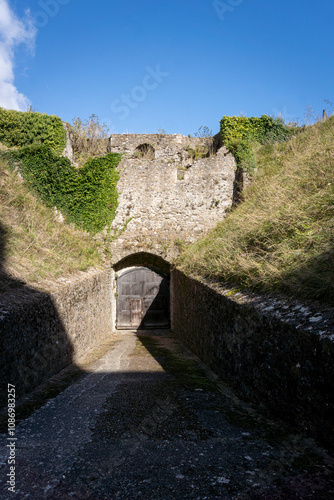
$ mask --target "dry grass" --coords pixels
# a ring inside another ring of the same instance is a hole
[[[0,290],[5,290],[22,282],[34,284],[39,283],[46,279],[51,279],[101,264],[96,242],[88,234],[56,221],[54,211],[46,207],[31,194],[19,178],[6,167],[4,161],[0,159]]]
[[[204,238],[187,249],[181,257],[180,262],[183,269],[191,274],[213,278],[220,281],[237,283],[256,290],[269,291],[278,290],[297,297],[334,303],[334,116],[324,122],[313,125],[291,139],[288,143],[262,147],[256,154],[259,167],[252,184],[245,193],[245,201],[234,210]]]

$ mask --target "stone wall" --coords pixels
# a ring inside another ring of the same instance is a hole
[[[19,396],[29,392],[63,368],[77,360],[94,347],[106,340],[113,330],[112,305],[112,278],[111,271],[94,270],[68,279],[63,278],[51,284],[48,293],[27,287],[22,287],[0,295],[0,381],[1,407],[5,402],[8,383],[15,384]]]
[[[112,242],[111,247],[113,264],[131,253],[145,251],[172,260],[177,257],[183,244],[193,242],[214,226],[224,217],[228,208],[240,198],[240,194],[247,182],[244,172],[237,168],[234,158],[222,144],[220,134],[206,138],[188,137],[178,134],[112,134],[109,139],[100,140],[100,154],[117,153],[122,155],[122,160],[119,165],[120,179],[117,186],[119,193],[119,203],[116,216],[111,227]],[[63,154],[73,161],[73,138],[69,128],[65,126],[67,135],[67,145]]]
[[[123,153],[123,159],[119,165],[120,179],[118,183],[119,197],[119,204],[116,217],[111,227],[117,239],[112,244],[113,263],[131,253],[146,251],[171,259],[177,255],[182,242],[193,242],[225,216],[227,210],[232,204],[235,190],[236,174],[236,165],[233,156],[220,144],[217,138],[210,142],[206,139],[191,138],[179,135],[169,136],[155,134],[149,135],[111,135],[108,150],[112,152]],[[147,158],[140,148],[149,147]],[[198,158],[204,155],[208,157]]]
[[[328,311],[323,314],[314,314],[308,306],[303,308],[301,304],[238,293],[230,296],[231,292],[208,285],[187,277],[178,270],[173,270],[171,278],[172,312],[172,326],[174,333],[243,397],[267,409],[270,414],[289,422],[301,430],[317,438],[326,445],[334,446],[333,422],[334,418],[334,350],[333,319]]]
[[[62,151],[62,156],[66,157],[67,158],[72,162],[73,162],[73,153],[74,155],[73,146],[74,144],[73,133],[69,124],[65,122],[62,122],[66,133],[66,145],[63,152]]]
[[[214,155],[222,145],[220,135],[218,134],[212,138],[201,138],[184,136],[180,134],[112,134],[109,139],[109,143],[107,149],[108,152],[124,154],[124,158],[135,158],[139,154],[138,147],[144,144],[150,144],[154,151],[152,159],[163,160],[176,160],[179,162],[181,157],[186,162],[191,154],[191,150],[201,147],[207,151],[211,146],[211,151]]]

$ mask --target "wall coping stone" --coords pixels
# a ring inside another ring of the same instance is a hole
[[[16,305],[16,306],[22,301],[24,301],[24,297],[32,298],[34,293],[39,295],[44,294],[47,296],[53,295],[57,295],[57,292],[61,292],[67,285],[74,285],[79,282],[91,277],[98,276],[111,268],[105,268],[101,267],[99,268],[90,268],[84,271],[77,271],[72,274],[65,275],[51,280],[46,279],[37,283],[28,283],[0,292],[0,312],[5,305],[9,307]],[[17,297],[21,299],[18,301]]]
[[[334,342],[334,307],[330,307],[323,304],[309,301],[302,301],[285,296],[281,294],[258,294],[245,289],[225,283],[220,284],[214,281],[189,275],[188,278],[198,281],[234,302],[251,306],[262,316],[274,318],[278,321],[290,325],[298,330],[314,334],[321,338],[326,338]]]

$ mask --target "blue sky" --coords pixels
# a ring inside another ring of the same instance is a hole
[[[203,124],[217,133],[222,115],[258,116],[262,114],[282,115],[287,119],[304,119],[306,106],[311,106],[317,114],[324,108],[333,111],[323,100],[334,101],[334,47],[333,38],[334,4],[332,0],[305,1],[297,0],[140,0],[0,0],[0,82],[0,106],[25,109],[29,101],[36,111],[57,115],[69,123],[76,116],[84,119],[94,113],[116,133],[153,133],[162,128],[168,133],[194,134]],[[12,12],[10,20],[4,9],[7,5]],[[18,28],[14,32],[14,20]]]

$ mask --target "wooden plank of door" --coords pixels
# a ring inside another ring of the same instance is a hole
[[[131,307],[131,326],[138,327],[140,324],[142,320],[143,313],[142,304],[142,299],[130,299]]]

